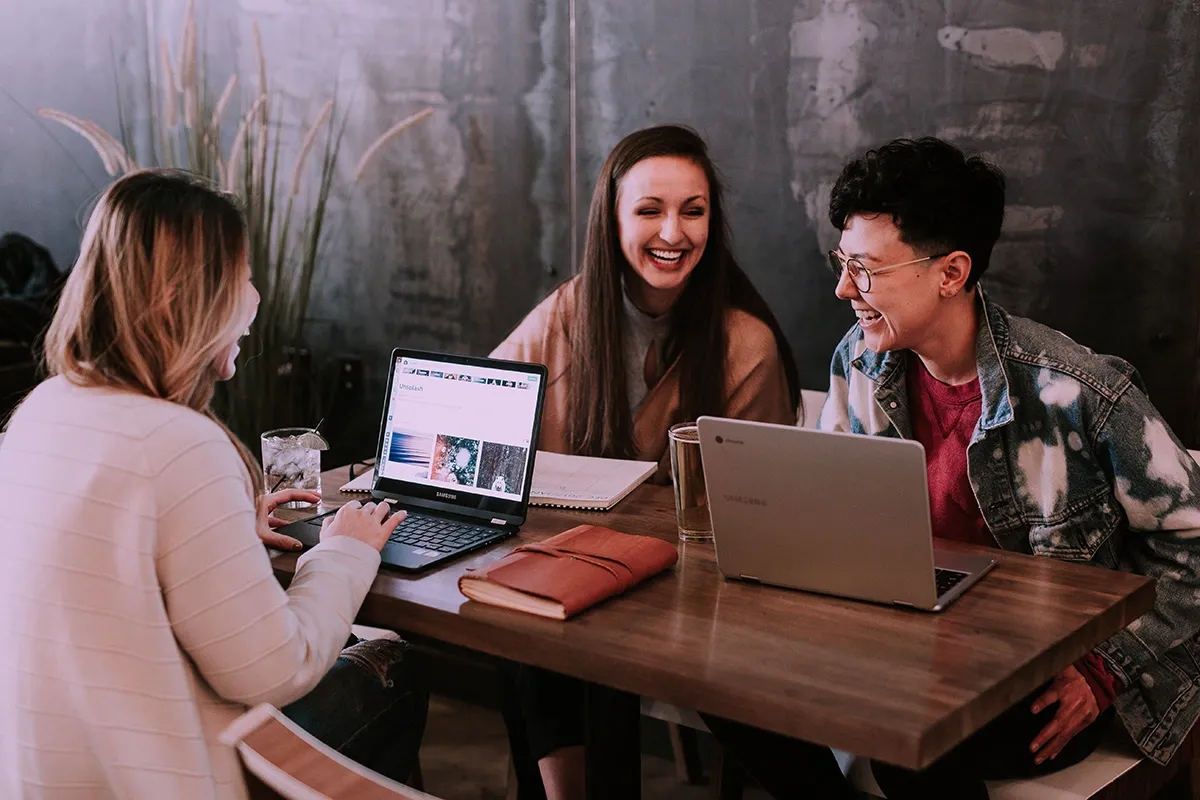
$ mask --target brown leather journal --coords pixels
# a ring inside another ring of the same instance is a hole
[[[523,545],[490,566],[464,574],[459,580],[460,591],[472,600],[558,619],[565,619],[631,587],[674,565],[678,557],[676,547],[669,542],[646,536],[626,534],[601,526],[581,525],[535,544]]]

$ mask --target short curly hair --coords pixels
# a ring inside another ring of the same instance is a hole
[[[1000,169],[979,156],[966,157],[957,147],[934,137],[915,139],[896,139],[853,160],[844,167],[833,188],[829,208],[830,222],[839,230],[844,230],[847,220],[856,215],[885,213],[893,216],[902,240],[925,255],[960,250],[970,255],[973,264],[965,288],[974,287],[988,267],[992,250],[1001,232],[1005,203],[1005,177]]]

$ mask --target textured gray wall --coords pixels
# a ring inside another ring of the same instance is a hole
[[[76,0],[0,0],[0,232],[17,230],[47,245],[61,269],[69,267],[78,250],[79,221],[89,200],[109,181],[99,160],[84,140],[62,127],[32,115],[37,107],[54,107],[93,120],[110,131],[118,129],[114,74],[144,74],[144,16],[140,0],[104,0],[95,3]]]
[[[846,157],[896,136],[938,134],[971,150],[988,152],[1006,171],[1011,185],[1005,235],[997,249],[986,285],[993,297],[1017,312],[1053,325],[1091,346],[1127,357],[1141,370],[1157,403],[1182,436],[1196,441],[1197,312],[1200,209],[1194,192],[1200,173],[1200,15],[1195,0],[1044,3],[965,0],[665,0],[636,4],[615,0],[590,0],[580,4],[580,109],[585,175],[594,176],[606,152],[622,134],[651,122],[686,121],[706,135],[734,193],[733,226],[742,263],[770,299],[793,343],[805,386],[824,388],[830,350],[852,319],[833,297],[820,254],[837,240],[824,215],[830,186]]]
[[[360,154],[391,124],[428,105],[437,112],[391,144],[352,194],[338,196],[333,218],[345,221],[331,231],[328,271],[313,313],[329,321],[327,346],[338,351],[362,351],[371,366],[382,365],[385,352],[397,344],[475,352],[487,351],[535,298],[546,292],[569,265],[565,245],[566,146],[564,105],[566,40],[557,3],[532,0],[499,4],[477,0],[414,0],[400,4],[387,0],[308,0],[240,0],[243,26],[237,60],[244,73],[253,73],[255,58],[245,19],[259,20],[270,70],[296,118],[312,119],[336,89],[351,108],[341,164],[346,185]]]
[[[319,355],[351,352],[365,357],[374,392],[385,352],[397,343],[485,353],[551,286],[571,272],[570,231],[582,233],[592,182],[608,149],[624,134],[656,121],[690,123],[708,138],[730,189],[736,252],[773,305],[791,339],[806,387],[823,387],[830,350],[851,319],[833,296],[821,253],[837,240],[823,213],[829,186],[845,157],[895,136],[934,133],[995,157],[1012,181],[1008,224],[986,285],[1001,302],[1138,365],[1170,422],[1192,444],[1200,433],[1196,398],[1200,342],[1200,273],[1191,266],[1200,249],[1200,203],[1193,189],[1200,174],[1200,18],[1196,0],[1118,0],[1051,3],[1007,0],[577,0],[575,63],[570,63],[569,0],[200,0],[215,83],[234,67],[248,80],[256,73],[249,19],[261,24],[271,74],[296,137],[336,87],[349,113],[342,177],[373,138],[394,121],[428,104],[436,115],[394,143],[355,191],[334,197],[330,245],[312,340]],[[127,78],[138,73],[143,1],[0,3],[0,84],[29,108],[50,104],[114,124],[109,41]],[[103,179],[99,164],[69,132],[54,132],[84,167],[84,175],[6,98],[0,98],[0,227],[33,234],[67,262],[77,246],[76,212]],[[175,39],[183,0],[149,0],[149,7]],[[578,115],[577,180],[570,186],[569,115]]]

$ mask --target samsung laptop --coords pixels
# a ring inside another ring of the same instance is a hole
[[[986,555],[935,550],[932,539],[924,451],[919,442],[881,437],[816,431],[796,427],[701,416],[697,423],[719,569],[728,577],[839,596],[940,612],[984,575],[996,562]]]
[[[373,498],[393,500],[393,508],[407,510],[408,518],[397,527],[381,554],[383,563],[404,570],[422,570],[514,534],[525,521],[529,503],[537,441],[545,393],[546,371],[543,365],[398,349],[392,353],[377,451]],[[279,529],[310,547],[317,544],[323,520],[333,511]]]

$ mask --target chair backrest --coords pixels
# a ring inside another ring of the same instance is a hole
[[[803,413],[798,422],[800,427],[815,429],[817,421],[826,398],[828,392],[802,389]]]
[[[221,741],[237,750],[254,797],[253,788],[259,781],[276,796],[291,800],[437,800],[430,795],[387,779],[349,759],[317,740],[269,704],[260,704],[234,721],[221,735]]]

